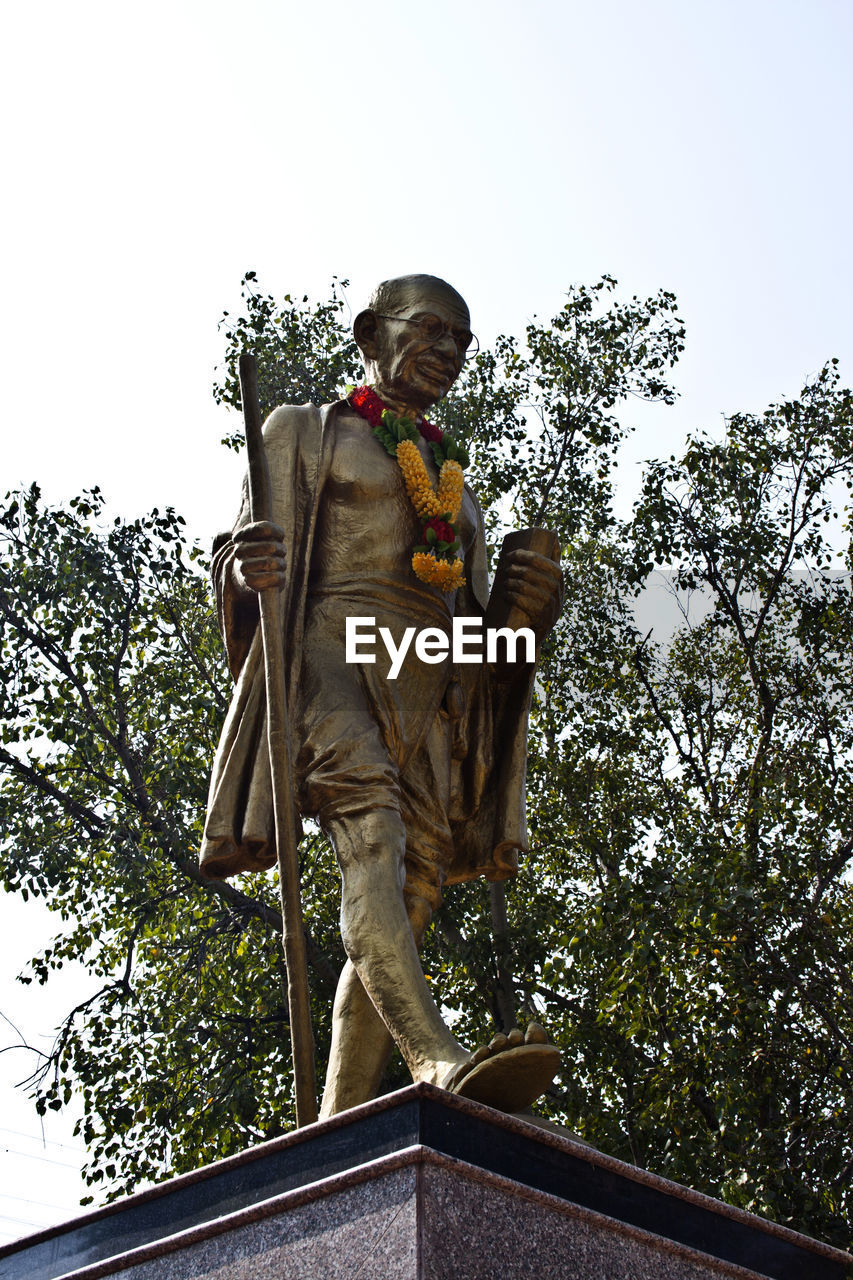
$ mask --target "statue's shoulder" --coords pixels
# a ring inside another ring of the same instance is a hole
[[[281,405],[274,409],[265,421],[263,429],[266,444],[274,443],[283,435],[290,436],[294,433],[301,434],[318,430],[322,420],[322,410],[313,404],[307,403],[301,406],[289,405]]]
[[[268,448],[285,447],[298,443],[307,446],[318,442],[325,432],[333,427],[338,416],[352,411],[346,400],[341,400],[321,406],[309,403],[302,405],[282,405],[273,410],[264,423],[263,431],[265,443]]]

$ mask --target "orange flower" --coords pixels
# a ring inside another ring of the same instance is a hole
[[[414,441],[406,440],[398,444],[396,455],[408,494],[416,513],[424,520],[441,514],[448,509],[439,507],[439,500],[433,488],[423,459]]]
[[[437,496],[438,513],[449,512],[451,524],[458,518],[464,490],[464,476],[461,465],[456,461],[448,459],[443,463],[440,474]]]
[[[412,566],[417,578],[429,585],[434,586],[445,592],[453,591],[464,585],[463,568],[462,562],[457,559],[451,561],[438,559],[431,554],[422,552],[415,552],[412,559]]]

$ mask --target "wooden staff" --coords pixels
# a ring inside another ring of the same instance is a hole
[[[259,593],[260,617],[263,646],[267,707],[268,746],[271,772],[274,821],[280,886],[295,1090],[297,1128],[317,1120],[314,1053],[305,941],[302,919],[297,842],[294,819],[294,808],[279,592],[269,588]],[[249,489],[251,521],[272,521],[270,478],[262,434],[255,356],[243,352],[239,358],[239,372],[249,466]]]

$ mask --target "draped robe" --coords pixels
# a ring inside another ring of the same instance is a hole
[[[415,672],[424,691],[423,715],[416,717],[401,750],[383,709],[399,696],[380,667],[347,673],[340,699],[364,700],[355,710],[378,724],[379,740],[387,745],[389,776],[406,781],[406,770],[427,759],[430,779],[440,779],[441,800],[416,786],[414,803],[435,812],[421,815],[428,822],[439,814],[450,843],[444,855],[407,845],[407,876],[413,873],[408,854],[436,862],[434,907],[440,900],[440,887],[483,875],[495,881],[517,874],[519,852],[526,852],[525,785],[527,729],[534,665],[521,662],[499,680],[487,664],[474,662]],[[323,586],[322,535],[324,505],[333,489],[336,444],[344,434],[353,439],[353,412],[345,400],[329,406],[280,407],[265,422],[264,437],[270,475],[273,521],[283,528],[288,574],[280,598],[296,801],[303,815],[323,821],[324,807],[347,806],[335,792],[334,773],[314,787],[315,768],[305,758],[305,687],[325,680],[330,656],[313,643],[305,647],[306,627],[316,637],[318,589]],[[221,535],[214,547],[213,572],[219,623],[236,686],[214,761],[200,861],[201,871],[211,880],[275,865],[276,857],[267,738],[263,658],[257,601],[238,592],[232,574],[234,551],[231,535]],[[413,623],[425,625],[423,608],[435,611],[482,618],[489,596],[483,516],[472,492],[466,487],[462,516],[469,529],[464,555],[466,584],[449,600],[434,588],[420,587],[408,563],[400,565],[400,587],[393,602],[397,614],[414,600]],[[386,483],[403,487],[398,468],[362,420],[363,442],[355,441],[355,463],[367,476],[388,467]],[[363,597],[354,612],[373,613],[371,564],[353,564],[350,597]],[[233,533],[250,521],[247,486]],[[318,750],[323,758],[346,745],[331,740]],[[412,530],[419,525],[411,511]],[[419,662],[412,652],[406,662]]]

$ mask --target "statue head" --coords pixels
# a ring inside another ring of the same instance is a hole
[[[468,308],[462,296],[445,281],[433,276],[420,274],[401,277],[381,283],[370,297],[368,307],[357,316],[354,325],[354,336],[361,351],[367,380],[386,403],[397,409],[408,409],[423,413],[433,404],[446,395],[460,371],[472,341]]]

